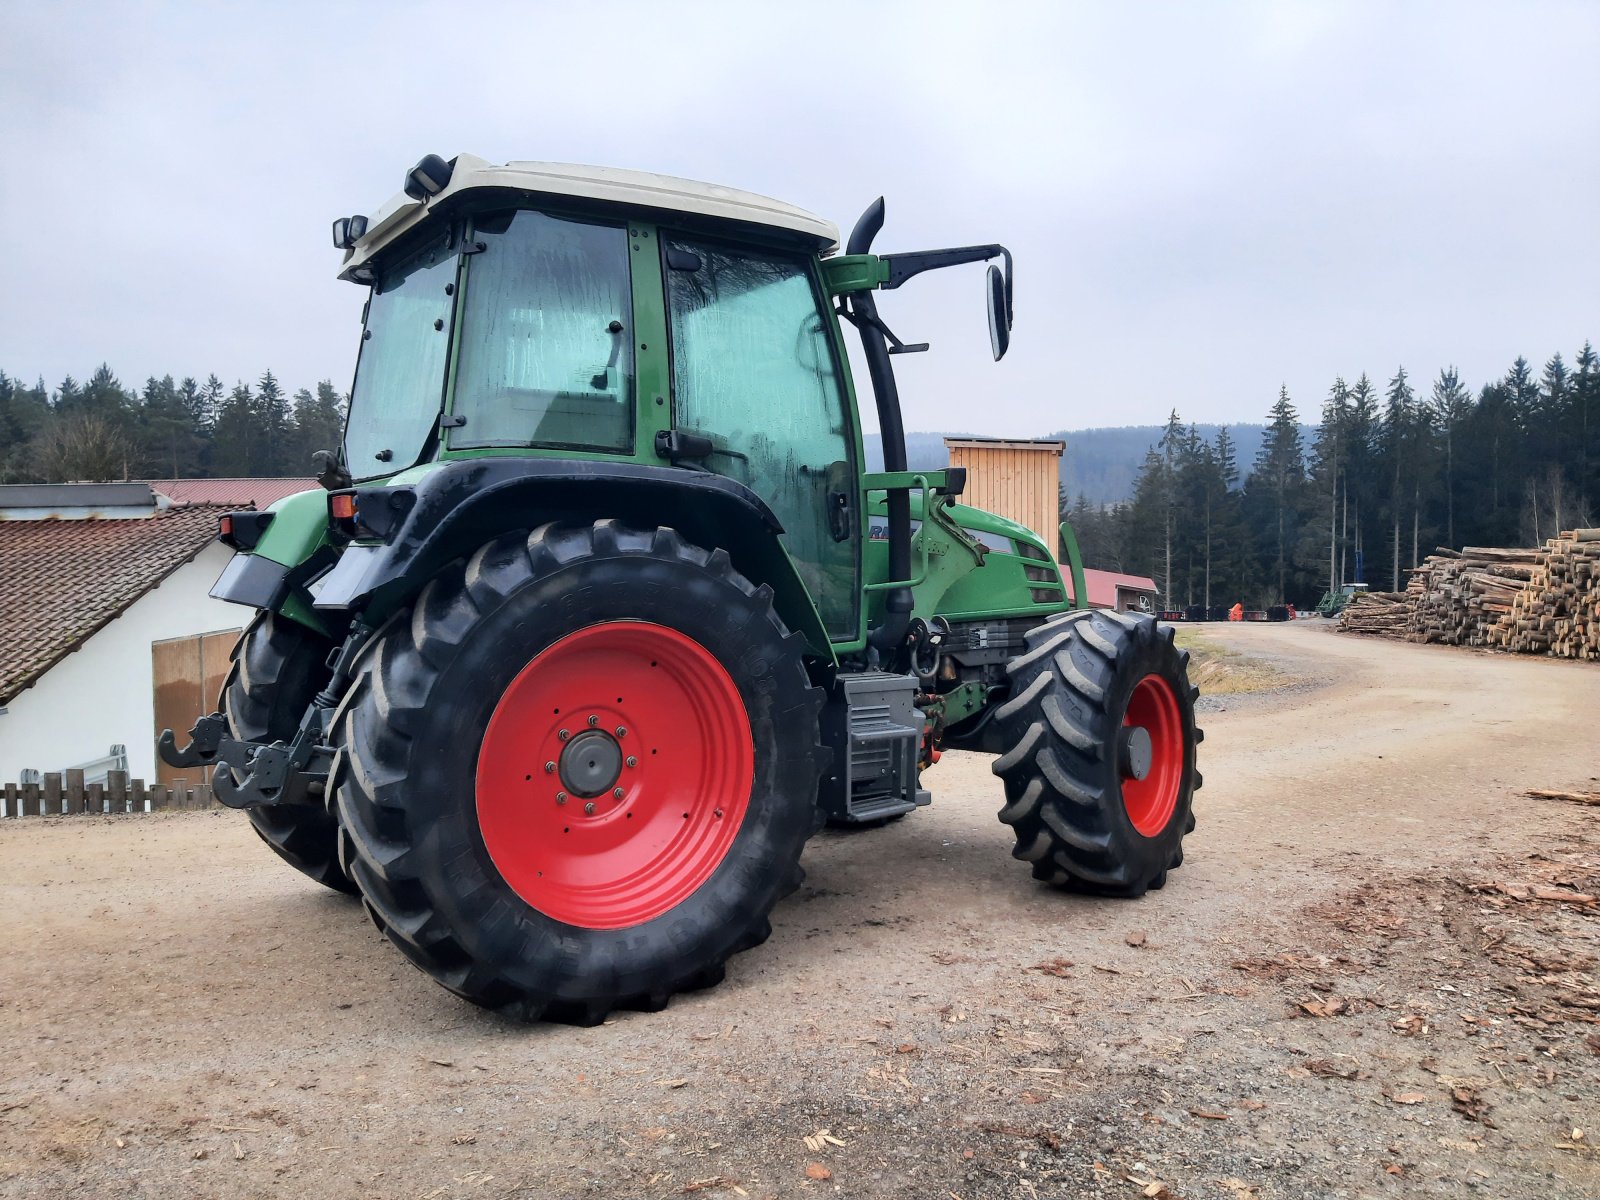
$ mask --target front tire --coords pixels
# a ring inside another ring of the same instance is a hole
[[[996,713],[1008,749],[992,766],[1004,782],[1007,804],[998,815],[1016,831],[1015,857],[1031,863],[1034,877],[1061,888],[1134,898],[1166,883],[1167,873],[1183,862],[1182,838],[1195,827],[1191,800],[1202,779],[1194,764],[1201,731],[1196,728],[1193,703],[1199,692],[1187,681],[1188,652],[1174,647],[1172,630],[1149,617],[1099,610],[1064,613],[1027,634],[1027,650],[1006,665],[1012,694]]]
[[[555,524],[498,538],[438,575],[367,656],[335,726],[335,781],[345,860],[377,925],[411,961],[459,996],[518,1018],[593,1024],[617,1007],[660,1009],[674,993],[719,982],[727,957],[767,939],[771,908],[799,884],[801,848],[818,826],[817,789],[825,758],[817,736],[822,695],[807,680],[799,635],[790,635],[772,609],[772,595],[737,574],[725,553],[694,546],[669,529],[639,529],[603,520],[593,525]]]

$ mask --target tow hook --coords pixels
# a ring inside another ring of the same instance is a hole
[[[172,730],[164,730],[157,742],[161,759],[174,768],[215,767],[211,783],[218,801],[230,807],[242,809],[292,804],[323,804],[333,751],[319,742],[320,720],[310,729],[302,728],[290,742],[256,743],[229,737],[226,717],[220,712],[199,719],[190,732],[190,745],[178,748]]]
[[[226,717],[221,711],[199,718],[190,731],[190,745],[182,749],[177,748],[173,731],[169,729],[163,730],[158,739],[158,752],[162,760],[172,767],[181,768],[212,765],[216,761],[221,742],[227,738],[228,728]]]
[[[242,809],[295,804],[323,804],[326,791],[326,784],[333,753],[331,748],[306,737],[303,730],[291,743],[274,742],[267,745],[226,739],[218,756],[224,760],[217,765],[211,782],[217,799],[227,806]]]

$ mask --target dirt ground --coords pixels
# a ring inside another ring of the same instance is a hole
[[[951,754],[927,776],[935,805],[881,831],[823,835],[807,850],[808,883],[778,910],[770,943],[733,961],[725,985],[590,1029],[510,1025],[457,1001],[405,963],[349,900],[317,888],[274,860],[235,813],[17,820],[0,829],[0,1197],[310,1197],[1114,1197],[1597,1197],[1600,1185],[1600,1008],[1593,957],[1600,948],[1600,809],[1521,797],[1522,788],[1600,789],[1600,668],[1359,639],[1301,624],[1218,628],[1208,637],[1278,668],[1274,690],[1206,699],[1199,825],[1169,886],[1133,903],[1052,894],[1012,860],[987,760]]]

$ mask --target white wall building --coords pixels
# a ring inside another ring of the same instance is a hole
[[[18,485],[0,487],[0,783],[19,783],[26,773],[83,768],[90,782],[110,768],[125,768],[131,777],[154,783],[172,773],[157,761],[155,743],[161,724],[175,724],[181,745],[198,708],[209,712],[227,665],[227,646],[254,614],[246,608],[212,599],[208,594],[232,552],[214,540],[220,513],[255,506],[240,488],[257,481],[205,480],[231,503],[175,503],[146,484]],[[269,480],[259,499],[269,501],[313,483]]]
[[[60,660],[33,685],[9,700],[0,712],[0,781],[17,782],[26,768],[45,772],[89,765],[110,756],[112,746],[124,746],[129,776],[153,782],[157,779],[153,643],[226,630],[237,633],[253,614],[247,609],[210,598],[209,591],[232,552],[214,542]]]

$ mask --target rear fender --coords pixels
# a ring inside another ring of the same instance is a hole
[[[639,525],[672,527],[700,546],[725,549],[736,568],[754,584],[771,587],[776,611],[790,629],[803,635],[813,653],[833,662],[831,646],[810,594],[780,541],[782,526],[765,503],[741,483],[708,473],[614,461],[505,457],[454,460],[407,474],[391,485],[353,489],[357,504],[357,539],[345,547],[316,598],[319,613],[347,615],[360,610],[368,623],[377,623],[410,601],[443,566],[502,533],[563,519],[582,521],[612,518]]]
[[[270,506],[271,521],[262,527],[255,545],[234,555],[209,593],[214,598],[284,615],[328,637],[336,636],[327,615],[316,612],[306,586],[335,563],[338,554],[330,543],[325,490],[316,489],[290,495]]]

